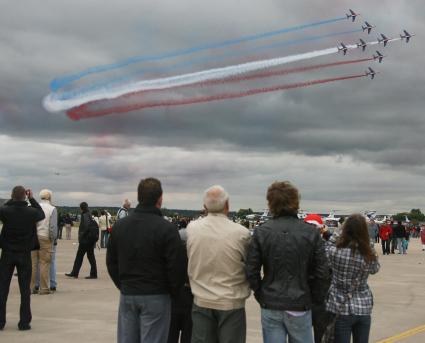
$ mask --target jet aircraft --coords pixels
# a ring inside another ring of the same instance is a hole
[[[401,34],[400,35],[400,36],[402,40],[405,39],[407,44],[410,41],[411,37],[415,36],[415,34],[410,34],[405,30],[403,30],[404,34],[405,35]]]
[[[362,26],[363,32],[367,30],[367,33],[370,34],[371,30],[377,26],[373,25],[372,25],[366,21],[363,23],[366,25]]]
[[[381,43],[381,41],[384,45],[385,48],[387,44],[390,39],[383,34],[381,32],[381,37],[382,38],[378,37],[378,42]]]
[[[373,55],[373,59],[376,60],[380,61],[378,62],[381,63],[382,63],[383,58],[387,56],[382,55],[379,51],[376,51],[377,55]]]
[[[365,73],[365,76],[370,76],[372,80],[373,78],[374,80],[374,78],[377,73],[378,72],[375,72],[372,68],[368,67],[368,69]]]
[[[367,43],[363,40],[361,38],[359,43],[357,43],[358,48],[360,48],[361,46],[362,50],[362,51],[366,51],[365,50],[367,46]]]
[[[343,53],[345,56],[348,50],[348,48],[344,43],[340,43],[340,46],[336,47],[338,48],[338,51],[343,51]]]
[[[356,13],[351,9],[349,9],[349,12],[351,13],[347,14],[346,15],[347,19],[350,20],[348,19],[352,18],[352,22],[354,22],[357,16],[361,14],[358,13]]]

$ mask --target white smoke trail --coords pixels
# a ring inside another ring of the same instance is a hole
[[[117,98],[126,94],[146,90],[158,90],[210,80],[219,79],[259,70],[270,68],[293,62],[311,59],[327,55],[338,53],[339,49],[336,47],[326,49],[271,59],[252,62],[207,70],[175,76],[141,81],[115,87],[108,90],[100,90],[70,99],[60,100],[52,92],[43,99],[43,105],[46,110],[50,112],[56,112],[70,109],[92,101]],[[347,49],[357,49],[358,45],[347,45]],[[378,44],[378,42],[369,42],[368,45]]]

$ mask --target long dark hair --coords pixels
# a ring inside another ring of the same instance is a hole
[[[360,214],[353,214],[346,219],[342,227],[342,233],[336,245],[337,248],[350,248],[352,252],[358,251],[362,255],[366,262],[376,261],[376,256],[370,246],[370,241],[367,224],[365,218]]]

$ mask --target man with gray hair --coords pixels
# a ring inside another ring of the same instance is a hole
[[[246,228],[229,220],[227,216],[229,212],[229,196],[223,187],[216,185],[206,189],[204,197],[204,207],[207,212],[207,216],[191,222],[187,228],[188,275],[194,299],[192,314],[193,327],[192,334],[192,343],[231,343],[244,343],[246,339],[246,325],[245,300],[249,297],[250,292],[244,269],[244,263],[250,239],[250,233]]]
[[[49,285],[50,283],[49,272],[54,246],[53,247],[54,242],[57,238],[57,209],[51,204],[52,196],[52,192],[47,189],[43,189],[40,193],[40,198],[41,200],[40,205],[45,214],[45,218],[37,223],[37,234],[40,245],[40,250],[36,250],[31,252],[32,264],[32,269],[31,288],[35,294],[35,287],[37,274],[37,270],[40,269],[40,282],[39,295],[50,294],[50,289]]]

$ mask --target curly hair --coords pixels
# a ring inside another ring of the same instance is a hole
[[[298,189],[294,186],[288,181],[281,182],[277,181],[270,185],[267,191],[267,198],[268,204],[270,211],[274,217],[277,217],[287,215],[296,215],[298,211],[299,207],[299,202],[300,198],[299,194]]]

